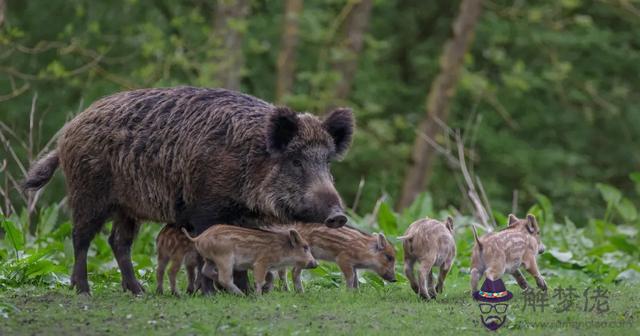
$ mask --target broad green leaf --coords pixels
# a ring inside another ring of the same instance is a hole
[[[597,185],[596,183],[596,187],[600,192],[600,193],[603,198],[608,204],[613,205],[617,204],[621,199],[622,197],[622,193],[616,188],[610,185],[606,184],[598,183]]]
[[[550,200],[545,196],[543,194],[537,193],[535,196],[542,209],[544,218],[538,219],[539,224],[548,223],[554,223],[554,217],[552,204]]]
[[[625,236],[619,234],[609,238],[611,243],[619,249],[619,250],[632,254],[638,251],[638,246],[634,244],[629,243]]]
[[[640,172],[634,172],[629,175],[630,178],[634,183],[637,194],[639,194],[640,196]]]
[[[622,218],[626,221],[634,221],[637,217],[638,215],[637,210],[635,206],[630,200],[626,198],[622,198],[620,202],[616,203],[615,206],[618,212]]]
[[[37,230],[40,237],[44,235],[48,235],[54,228],[58,218],[59,209],[58,206],[53,205],[43,210],[40,215],[40,221],[38,222],[38,226]]]
[[[378,216],[378,225],[385,235],[389,235],[394,236],[398,234],[398,230],[397,219],[390,207],[386,202],[382,202],[379,209]]]
[[[549,252],[554,258],[561,262],[570,262],[574,254],[570,251],[563,252],[558,250],[559,249],[552,248]]]
[[[628,269],[624,271],[620,273],[619,273],[615,279],[616,282],[621,282],[631,284],[631,285],[635,285],[640,284],[640,272],[634,269]]]
[[[24,237],[18,226],[13,222],[9,220],[5,220],[2,222],[2,226],[5,232],[4,240],[6,244],[15,250],[16,252],[22,250],[24,246]]]

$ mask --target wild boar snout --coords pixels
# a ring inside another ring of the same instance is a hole
[[[311,208],[311,213],[315,214],[316,219],[315,222],[324,222],[329,228],[338,228],[344,226],[347,222],[347,218],[344,212],[340,197],[332,182],[331,176],[328,173],[319,175],[307,196],[307,202]]]
[[[331,228],[339,228],[343,226],[347,223],[347,218],[343,211],[340,207],[334,207],[327,218],[325,220],[325,225]]]

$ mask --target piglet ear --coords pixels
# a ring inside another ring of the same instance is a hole
[[[454,228],[453,219],[451,216],[447,216],[446,221],[446,226],[448,230],[452,233],[454,232]]]
[[[527,217],[527,230],[531,233],[535,233],[538,226],[537,221],[534,215],[530,214],[528,214]]]
[[[292,247],[294,248],[300,246],[302,243],[302,239],[300,235],[296,230],[292,229],[293,230],[289,230],[289,238],[291,246]]]
[[[387,243],[386,238],[383,233],[377,233],[376,235],[375,233],[376,239],[376,249],[380,251],[384,250],[384,247],[385,249]]]
[[[518,221],[518,219],[515,215],[511,214],[509,214],[508,219],[508,226],[510,226],[514,224]]]
[[[347,108],[337,108],[328,114],[323,123],[323,126],[333,139],[335,146],[337,156],[339,157],[345,154],[351,143],[355,126],[355,123],[352,110]]]
[[[267,149],[270,154],[279,154],[285,151],[286,148],[294,137],[297,135],[299,127],[299,120],[297,114],[287,107],[277,107],[269,118],[267,128]]]

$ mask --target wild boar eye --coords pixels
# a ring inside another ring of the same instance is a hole
[[[303,248],[304,252],[308,252],[309,251],[309,247],[308,246],[304,246]]]
[[[296,159],[292,161],[293,166],[297,167],[298,168],[302,167],[302,163],[301,160]]]
[[[386,254],[384,255],[388,262],[389,260],[389,262],[393,261],[393,256],[389,255],[390,254]]]

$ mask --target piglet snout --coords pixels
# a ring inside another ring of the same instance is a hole
[[[544,244],[540,244],[538,248],[538,254],[543,254],[545,252],[545,248]]]
[[[398,282],[397,281],[395,274],[396,273],[386,273],[383,277],[386,281],[394,283],[394,282]]]
[[[308,262],[305,268],[309,269],[316,268],[318,266],[318,262],[315,260],[311,260],[313,261]]]

